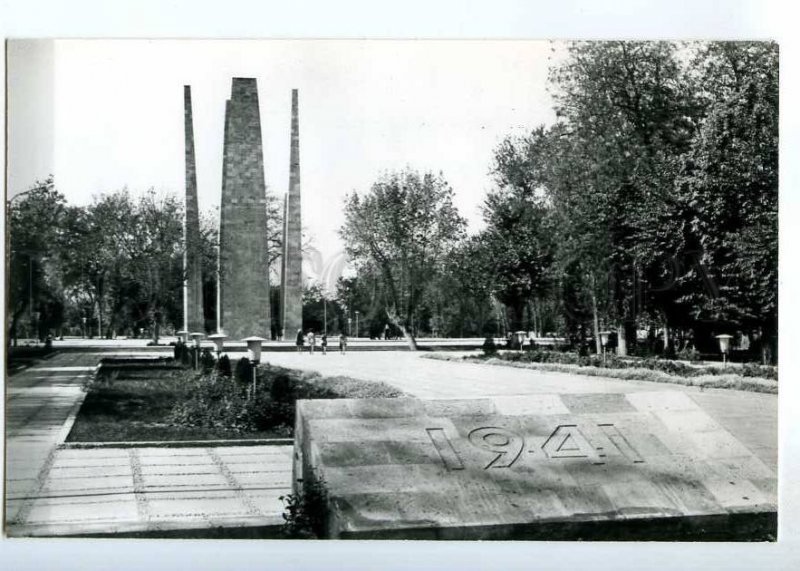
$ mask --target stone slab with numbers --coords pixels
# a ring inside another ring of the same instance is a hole
[[[325,514],[326,536],[344,538],[539,539],[772,539],[776,535],[777,475],[728,432],[721,427],[685,393],[665,391],[627,394],[558,394],[454,400],[382,399],[298,401],[294,466],[295,489],[316,480],[326,489]]]

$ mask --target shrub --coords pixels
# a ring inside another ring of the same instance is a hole
[[[340,377],[330,379],[321,377],[318,373],[302,373],[276,367],[265,366],[259,369],[259,380],[254,394],[249,395],[252,378],[252,367],[246,358],[237,362],[237,370],[244,372],[240,382],[231,383],[215,369],[209,374],[187,374],[184,397],[172,409],[168,421],[174,425],[209,428],[218,428],[244,433],[262,431],[282,436],[292,436],[295,416],[295,402],[297,398],[381,398],[403,396],[402,392],[388,385]]]
[[[700,353],[693,346],[689,346],[681,350],[676,353],[676,358],[679,360],[683,360],[691,362],[696,362],[701,360]]]
[[[179,362],[185,366],[189,366],[191,363],[191,357],[189,349],[185,343],[180,339],[175,345],[173,349],[173,353],[175,361]]]
[[[739,372],[743,377],[757,377],[778,380],[778,371],[777,367],[767,366],[751,363],[744,364]]]
[[[247,357],[241,357],[237,363],[234,373],[234,380],[239,384],[247,385],[252,382],[252,365]]]
[[[484,356],[493,356],[497,354],[497,347],[494,340],[492,336],[487,336],[483,344],[482,348]]]
[[[232,371],[230,359],[227,354],[220,356],[217,362],[217,372],[220,377],[231,378],[232,376]]]
[[[302,491],[297,494],[291,494],[279,497],[285,504],[285,510],[283,514],[284,523],[281,534],[288,539],[319,539],[324,538],[327,501],[327,491],[324,480],[320,479],[311,481],[307,480],[302,483]]]
[[[271,398],[275,401],[280,402],[286,402],[291,400],[293,395],[291,380],[287,374],[280,373],[272,379],[269,390]]]
[[[214,367],[216,361],[210,349],[204,348],[200,354],[199,363],[200,367],[203,372],[207,372],[211,371]]]

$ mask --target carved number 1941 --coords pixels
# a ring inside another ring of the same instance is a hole
[[[475,447],[494,453],[494,457],[485,465],[483,469],[511,467],[520,457],[525,448],[524,438],[507,429],[489,426],[473,429],[468,436],[468,441]],[[587,458],[594,464],[603,464],[606,455],[601,447],[594,446],[575,425],[558,425],[542,445],[541,450],[549,458]],[[465,465],[442,428],[426,428],[428,435],[446,468],[450,470],[463,470]],[[598,424],[598,426],[622,455],[634,463],[641,463],[645,461],[614,424]],[[536,453],[532,448],[528,453]]]

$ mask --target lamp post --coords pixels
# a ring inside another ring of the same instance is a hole
[[[82,337],[85,338],[86,338],[86,329],[87,317],[83,316],[81,319],[82,323]]]
[[[40,328],[41,313],[40,311],[36,311],[32,314],[34,319],[32,325],[33,331],[35,338],[36,344],[38,345],[40,338],[39,332]]]
[[[325,296],[323,293],[323,298],[324,320],[324,325],[323,332],[327,339],[327,301]]]
[[[200,343],[201,339],[205,336],[203,333],[197,332],[193,332],[189,334],[189,335],[194,342],[195,352],[195,358],[194,369],[197,370],[199,366]]]
[[[605,330],[598,332],[602,349],[602,353],[603,363],[606,364],[606,347],[609,339],[610,331]]]
[[[728,334],[721,334],[716,336],[719,344],[720,350],[723,356],[723,366],[726,366],[727,359],[727,355],[730,349],[730,342],[733,336]]]
[[[348,316],[347,320],[348,326],[348,334],[351,338],[352,336],[352,319]]]
[[[246,342],[248,351],[248,358],[252,366],[253,375],[252,380],[251,396],[255,395],[257,380],[257,365],[260,361],[262,347],[262,343],[267,340],[257,336],[251,336],[242,340]]]
[[[222,333],[216,333],[209,336],[208,339],[214,343],[218,360],[219,360],[224,347],[224,342],[228,336]]]
[[[360,331],[359,328],[359,311],[357,310],[355,311],[356,321],[356,333],[355,337],[358,338],[359,336]]]

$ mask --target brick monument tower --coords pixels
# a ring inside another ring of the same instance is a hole
[[[255,78],[233,78],[231,96],[226,105],[223,160],[222,193],[220,207],[220,274],[218,308],[218,329],[235,341],[252,335],[271,338],[269,280],[269,263],[267,241],[266,193],[257,84]]]
[[[303,285],[302,266],[302,233],[299,134],[298,89],[292,89],[292,96],[290,151],[290,169],[289,186],[284,205],[284,228],[281,300],[281,322],[284,340],[293,339],[298,329],[302,329],[302,289]]]
[[[184,88],[185,157],[185,188],[184,261],[184,329],[190,332],[203,332],[205,326],[203,308],[202,285],[202,272],[200,252],[200,234],[194,145],[191,88],[187,84]]]

